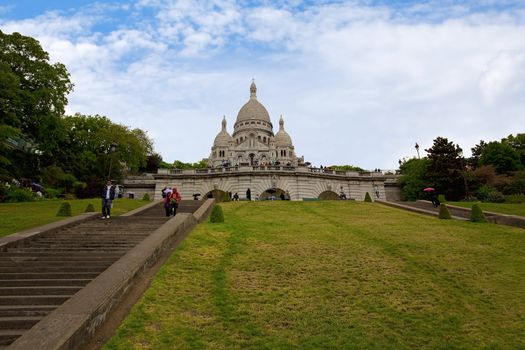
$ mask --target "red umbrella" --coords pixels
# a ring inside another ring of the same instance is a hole
[[[435,189],[430,187],[426,187],[428,188],[423,189],[423,191],[428,192],[435,191]]]

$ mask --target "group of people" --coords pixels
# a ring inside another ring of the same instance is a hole
[[[172,187],[167,187],[162,190],[162,194],[164,206],[166,217],[174,216],[176,215],[176,211],[180,202],[182,198],[176,187],[170,188]]]

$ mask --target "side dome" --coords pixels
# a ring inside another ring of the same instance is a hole
[[[256,92],[257,88],[253,81],[250,87],[250,99],[247,103],[243,105],[239,112],[237,116],[236,123],[243,121],[252,120],[258,120],[266,122],[271,124],[271,122],[268,111],[266,109],[261,103],[257,101]]]
[[[279,122],[280,127],[278,132],[275,135],[275,142],[278,147],[292,146],[292,141],[290,136],[284,129],[284,121],[281,114],[281,116]]]
[[[216,147],[228,147],[230,142],[234,142],[232,137],[226,130],[226,120],[224,115],[222,122],[222,129],[217,135],[214,140],[213,146]]]

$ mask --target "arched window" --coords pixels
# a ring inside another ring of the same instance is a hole
[[[263,137],[263,142],[266,143],[266,137]]]

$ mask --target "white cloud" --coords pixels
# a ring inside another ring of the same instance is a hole
[[[275,125],[281,113],[299,154],[315,164],[353,164],[368,168],[394,168],[399,158],[415,154],[414,143],[418,142],[422,149],[430,147],[434,137],[444,136],[460,144],[466,152],[480,139],[495,140],[512,133],[523,132],[523,116],[525,112],[525,19],[524,10],[473,12],[468,7],[434,2],[399,9],[368,6],[353,2],[310,6],[298,11],[298,1],[255,7],[245,7],[233,1],[191,1],[141,0],[131,7],[135,17],[144,10],[155,11],[155,18],[141,18],[137,21],[122,23],[106,34],[94,29],[104,13],[82,12],[67,18],[55,12],[32,19],[2,23],[3,32],[17,31],[39,38],[54,59],[66,64],[75,83],[75,91],[70,97],[68,112],[98,113],[124,124],[145,129],[155,140],[157,150],[168,160],[195,161],[207,156],[215,135],[220,129],[221,115],[226,114],[230,131],[238,111],[248,98],[248,88],[252,77],[256,78],[259,100],[267,107]],[[177,135],[177,143],[168,135],[172,132]]]

